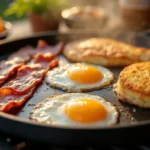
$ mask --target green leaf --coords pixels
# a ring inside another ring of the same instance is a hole
[[[59,12],[64,8],[67,6],[68,2],[67,0],[15,0],[15,2],[11,3],[8,8],[4,13],[4,15],[8,16],[11,15],[15,14],[18,17],[20,17],[29,12],[38,13],[36,14],[41,14],[45,13],[49,11],[53,13],[58,12]]]

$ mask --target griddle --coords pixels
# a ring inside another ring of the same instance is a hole
[[[0,131],[1,131],[17,136],[33,140],[50,144],[73,145],[93,145],[101,144],[99,145],[114,144],[121,144],[148,143],[150,136],[150,109],[144,109],[128,104],[118,101],[116,95],[112,90],[113,86],[117,80],[118,76],[120,72],[123,68],[116,67],[114,68],[108,68],[113,72],[115,76],[115,81],[111,85],[99,90],[88,92],[87,93],[104,97],[108,101],[114,104],[117,108],[120,113],[118,124],[112,126],[108,126],[96,128],[97,127],[85,128],[78,128],[66,127],[59,125],[50,125],[42,124],[29,120],[29,114],[35,105],[43,100],[47,97],[53,94],[60,94],[65,92],[61,90],[52,88],[43,81],[36,90],[31,98],[22,106],[11,110],[10,114],[6,113],[0,113]],[[60,34],[53,32],[43,33],[22,39],[16,39],[18,40],[4,42],[0,44],[0,58],[1,60],[5,59],[13,52],[24,46],[29,45],[36,46],[39,39],[43,39],[51,45],[55,45],[60,40],[66,43],[73,40],[81,38],[94,37],[94,35],[84,34],[85,35],[75,34]],[[65,63],[69,63],[61,54],[59,57],[62,66]]]

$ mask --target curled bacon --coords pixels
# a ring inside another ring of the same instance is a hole
[[[29,97],[31,97],[38,84],[40,84],[45,76],[48,70],[49,70],[57,66],[58,65],[58,61],[55,57],[60,51],[61,47],[62,49],[62,43],[61,45],[60,43],[53,47],[45,45],[45,49],[43,46],[41,50],[41,45],[39,46],[37,51],[39,52],[39,53],[33,56],[33,61],[28,65],[23,65],[18,68],[17,67],[18,71],[15,79],[10,82],[9,82],[8,86],[0,89],[0,111],[6,112],[10,110],[11,108],[16,107],[21,105],[26,101],[27,101]],[[27,60],[27,57],[23,58],[24,53],[25,55],[24,51],[20,51],[10,57],[12,59],[7,61],[11,61],[14,59],[18,59],[18,64],[21,59],[21,57],[24,61]],[[31,52],[30,55],[32,56],[34,52]],[[11,64],[10,67],[12,67]],[[16,54],[16,58],[15,56]]]
[[[8,60],[15,59],[13,58],[18,58],[20,61],[24,63],[24,62],[28,62],[31,58],[36,52],[36,51],[33,47],[29,46],[26,46],[22,48],[8,57]]]
[[[60,42],[54,46],[49,46],[45,41],[41,40],[39,40],[38,43],[37,50],[34,50],[31,46],[27,46],[23,48],[20,49],[20,50],[9,56],[8,60],[0,62],[0,86],[5,83],[8,78],[10,78],[11,75],[15,74],[18,69],[27,62],[37,53],[46,54],[46,55],[50,54],[54,56],[53,57],[57,55],[62,52],[63,47],[63,43],[61,42]]]
[[[34,52],[33,48],[29,46],[28,46],[26,47],[25,47],[21,49],[17,52],[11,55],[8,59],[8,60],[1,61],[0,64],[0,85],[4,84],[9,77],[14,74],[15,74],[18,69],[25,63],[30,60],[31,56]]]
[[[6,112],[10,110],[11,108],[16,107],[21,105],[30,97],[31,97],[35,88],[36,87],[34,87],[30,89],[30,91],[24,94],[19,94],[15,92],[15,91],[10,88],[1,88],[0,91],[0,111]]]
[[[18,68],[19,68],[24,64],[22,63],[21,63],[19,59],[15,58],[13,60],[5,61],[1,62],[0,65],[0,84],[1,86],[4,82],[5,83],[6,80],[18,70]]]
[[[41,72],[40,69],[38,65],[36,67],[36,65],[32,68],[28,66],[24,66],[26,67],[22,68],[22,71],[26,71],[23,73],[26,73],[24,77],[22,72],[18,75],[20,75],[19,79],[13,80],[15,81],[10,82],[10,86],[3,88],[0,89],[0,111],[6,112],[10,110],[11,108],[16,107],[21,105],[28,100],[28,98],[32,96],[34,92],[34,91],[39,83],[41,83],[42,80],[48,70],[49,69],[44,70],[46,69],[41,70]],[[58,60],[54,59],[55,60],[52,60],[49,66],[49,68],[56,67],[54,66],[58,65]],[[38,74],[34,74],[34,71],[37,69],[38,72],[39,70]]]
[[[46,53],[50,53],[56,56],[57,55],[61,53],[63,49],[64,45],[63,42],[60,42],[54,46],[50,46],[43,40],[39,40],[38,43],[38,48],[37,46],[38,52],[43,54]]]
[[[39,55],[38,55],[35,60],[36,63],[30,65],[26,65],[20,68],[18,71],[16,79],[12,81],[9,83],[9,87],[16,91],[16,92],[20,94],[21,93],[23,94],[28,91],[33,87],[40,83],[44,77],[47,71],[53,67],[55,67],[58,63],[58,61],[57,60],[53,60],[53,57],[48,55],[43,56]]]

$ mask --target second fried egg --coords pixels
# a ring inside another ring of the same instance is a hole
[[[58,95],[54,95],[47,98],[43,101],[37,105],[35,107],[31,112],[30,115],[30,119],[34,120],[40,123],[44,123],[52,125],[60,125],[74,127],[91,127],[98,127],[110,125],[113,125],[117,123],[119,114],[115,106],[109,102],[108,102],[103,98],[99,96],[82,93],[65,93],[67,94]]]
[[[96,89],[98,89],[110,84],[113,80],[114,79],[113,74],[113,73],[106,68],[96,65],[87,64],[81,63],[77,63],[75,64],[70,64],[63,66],[61,66],[48,72],[45,79],[46,83],[50,84],[51,86],[55,88],[59,88],[68,92],[75,92],[90,91]]]

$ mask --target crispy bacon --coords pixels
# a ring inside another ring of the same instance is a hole
[[[42,66],[38,65],[33,65],[31,66],[24,66],[19,69],[17,74],[17,78],[9,83],[9,87],[16,91],[16,92],[20,94],[21,93],[23,94],[27,92],[28,91],[37,84],[40,83],[43,77],[43,75],[45,72],[45,70],[40,67]]]
[[[0,85],[2,85],[10,76],[16,72],[16,69],[17,71],[19,67],[20,68],[23,64],[23,62],[22,64],[18,58],[14,58],[14,59],[8,61],[4,61],[0,63]]]
[[[9,83],[9,87],[16,91],[16,92],[20,94],[21,93],[25,93],[31,89],[33,87],[40,83],[44,77],[47,71],[53,67],[55,67],[58,63],[58,61],[54,60],[53,59],[52,55],[44,55],[38,54],[33,64],[24,66],[19,69],[17,75],[16,79],[12,81]]]
[[[63,47],[63,43],[61,42],[54,46],[49,46],[45,41],[41,40],[39,40],[37,50],[34,50],[31,46],[27,46],[23,48],[20,49],[20,50],[9,56],[8,60],[0,62],[0,86],[5,83],[8,78],[12,75],[16,73],[16,72],[21,66],[27,62],[37,53],[46,54],[46,55],[51,54],[53,57],[57,55],[62,51]],[[43,65],[44,67],[44,64]]]
[[[38,53],[40,54],[35,55],[35,57],[33,61],[34,64],[40,64],[43,69],[49,68],[48,67],[50,63],[54,58],[54,57],[55,56],[50,53],[42,54]]]
[[[35,68],[40,71],[40,69],[39,69],[39,64],[37,66],[36,65],[31,69],[31,67],[28,66],[26,66],[22,69],[22,72],[20,73],[20,79],[18,79],[18,82],[17,79],[15,81],[13,81],[10,83],[10,86],[6,87],[0,89],[0,111],[6,112],[9,111],[10,109],[22,105],[24,103],[28,100],[28,98],[30,98],[33,95],[34,91],[39,83],[41,83],[42,80],[48,70],[48,69],[45,70],[45,69],[41,70],[41,72],[40,73],[38,72],[39,74],[35,74],[33,73]],[[56,66],[56,65],[58,65],[58,60],[55,59],[51,61],[51,63],[50,63],[49,67],[50,69]],[[27,73],[25,76],[23,76],[24,73]],[[34,74],[33,76],[32,73]],[[33,72],[31,70],[33,70]],[[24,69],[24,71],[23,70]],[[27,75],[28,74],[28,76]]]
[[[0,64],[0,85],[4,84],[9,77],[14,74],[15,74],[18,69],[25,63],[30,60],[31,56],[34,52],[33,48],[30,46],[26,46],[28,47],[25,47],[21,49],[17,52],[11,55],[8,59],[8,60],[1,61]]]
[[[38,48],[37,46],[38,52],[43,54],[46,53],[50,53],[56,56],[57,55],[61,53],[63,49],[64,45],[62,42],[60,42],[54,46],[50,46],[43,40],[39,40],[38,43]]]
[[[54,58],[59,51],[60,53],[60,45],[56,45],[55,48],[50,47],[51,48],[46,48],[48,47],[47,45],[45,50],[45,48],[41,49],[38,49],[39,54],[34,55],[33,60],[30,65],[23,65],[18,68],[17,67],[18,71],[16,78],[10,82],[9,82],[8,86],[0,89],[0,111],[6,112],[10,110],[12,107],[16,107],[21,105],[30,97],[31,97],[38,84],[39,84],[43,81],[42,80],[49,69],[51,69],[58,65],[58,60]],[[27,57],[24,60],[23,55],[26,54],[22,51],[17,53],[12,55],[10,58],[12,59],[7,61],[11,61],[14,59],[18,59],[18,63],[19,62],[21,58],[25,61]],[[54,54],[50,53],[55,51],[54,50],[54,49],[56,49]],[[30,56],[33,56],[33,54],[31,51]],[[0,84],[1,82],[3,80],[0,80]],[[11,65],[10,65],[11,67],[13,66]]]
[[[34,87],[30,89],[30,91],[24,94],[19,94],[15,92],[15,91],[10,88],[1,88],[0,91],[0,101],[1,99],[0,106],[0,111],[6,112],[10,110],[11,108],[19,106],[23,104],[27,99],[33,95],[33,90],[34,92],[35,87]]]
[[[36,53],[36,51],[33,47],[29,46],[26,46],[22,48],[16,52],[9,56],[8,60],[15,59],[13,58],[18,58],[20,61],[24,63],[24,62],[28,62],[32,56]]]

